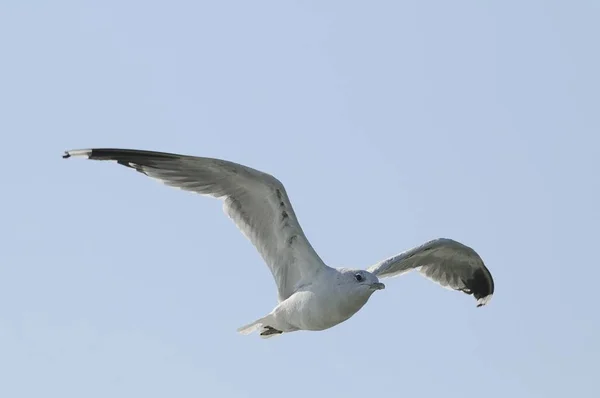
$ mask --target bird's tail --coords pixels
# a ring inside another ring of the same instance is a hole
[[[269,324],[272,323],[273,319],[271,314],[266,316],[255,321],[251,323],[238,328],[238,332],[242,334],[247,335],[261,329],[260,338],[269,338],[278,335],[282,334],[283,332],[276,329]]]

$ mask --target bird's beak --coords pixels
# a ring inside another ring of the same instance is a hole
[[[373,290],[380,290],[385,289],[385,285],[382,283],[374,283],[370,285]]]

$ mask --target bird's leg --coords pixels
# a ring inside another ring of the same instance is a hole
[[[262,336],[267,336],[275,334],[282,334],[283,332],[274,328],[270,326],[264,326],[264,331],[259,334]]]

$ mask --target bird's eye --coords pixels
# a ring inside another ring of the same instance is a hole
[[[359,274],[357,274],[356,273],[355,278],[358,282],[361,282],[363,280],[363,276]]]

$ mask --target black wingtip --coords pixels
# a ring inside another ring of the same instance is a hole
[[[492,277],[482,269],[478,269],[474,272],[472,277],[464,282],[466,286],[465,293],[472,294],[477,301],[477,308],[486,305],[490,300],[494,292],[494,283]]]
[[[66,159],[71,157],[71,156],[68,151],[65,151],[65,152],[62,157],[62,158]]]

